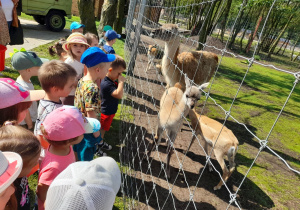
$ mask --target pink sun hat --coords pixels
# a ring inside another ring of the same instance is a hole
[[[0,194],[10,186],[20,174],[22,169],[23,163],[21,156],[19,154],[12,152],[4,152],[0,151]]]
[[[9,78],[0,78],[0,109],[6,108],[12,106],[21,102],[34,101],[36,101],[42,99],[45,95],[45,91],[43,90],[38,90],[28,91],[23,88],[23,87],[13,80]]]
[[[74,32],[76,33],[73,33],[67,38],[66,43],[62,46],[65,51],[68,51],[69,49],[69,44],[75,44],[75,43],[79,44],[83,44],[89,47],[91,46],[88,44],[86,39],[84,35],[78,32]]]
[[[45,138],[49,140],[56,141],[62,141],[77,137],[85,133],[93,133],[99,131],[101,126],[99,121],[94,118],[85,118],[82,114],[75,106],[71,106],[65,105],[51,112],[45,119],[42,124],[44,128],[46,135],[44,134]]]

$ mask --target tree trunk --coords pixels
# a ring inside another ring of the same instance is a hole
[[[290,39],[288,39],[288,43],[287,41],[283,51],[281,55],[284,55],[286,49],[289,43]]]
[[[249,41],[247,46],[246,53],[248,53],[251,47],[252,43],[255,38],[257,32],[260,24],[263,17],[263,8],[260,13],[259,18],[258,18],[255,30]]]
[[[298,54],[294,57],[293,61],[294,63],[299,56],[300,56],[300,52],[298,52]]]
[[[116,18],[117,4],[117,0],[105,0],[102,7],[100,23],[98,29],[98,34],[101,35],[103,31],[104,26],[107,25],[114,26],[114,23]]]
[[[118,34],[121,34],[122,32],[123,20],[125,16],[124,17],[124,12],[125,0],[118,0],[118,4],[117,6],[118,8],[117,13],[117,17],[114,23],[113,27]]]
[[[233,45],[237,36],[240,31],[242,27],[243,24],[244,26],[246,19],[245,17],[245,19],[242,24],[241,24],[244,13],[246,7],[243,7],[239,17],[238,16],[238,20],[233,30],[234,32],[232,36],[228,45],[228,48],[231,49],[233,48]],[[248,14],[247,13],[246,18],[250,12],[251,8],[250,7]]]
[[[206,43],[207,36],[209,32],[209,30],[208,29],[212,27],[208,24],[211,23],[211,20],[214,9],[216,5],[216,1],[213,3],[212,3],[211,7],[208,7],[208,13],[205,19],[203,24],[202,29],[200,32],[199,37],[199,44],[197,48],[197,50],[202,50],[203,48],[203,44]]]
[[[296,41],[293,47],[290,59],[292,61],[293,60],[293,56],[295,48],[299,40],[300,36],[298,36]]]
[[[78,0],[78,6],[81,23],[85,25],[84,30],[84,32],[90,32],[96,34],[97,34],[97,31],[95,23],[94,6],[94,1],[92,0]]]
[[[228,20],[229,13],[231,6],[232,0],[228,0],[227,3],[224,14],[224,20],[222,21],[221,28],[221,42],[223,43],[224,36],[226,28],[227,18]]]
[[[273,53],[280,39],[285,32],[290,22],[294,16],[294,14],[292,14],[289,18],[283,29],[281,30],[280,34],[279,34],[274,42],[271,46],[267,56],[269,58],[271,58],[271,56]]]
[[[282,48],[287,42],[288,44],[289,38],[290,37],[287,37],[278,50],[275,54],[278,55]]]

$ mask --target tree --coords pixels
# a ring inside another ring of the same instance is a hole
[[[105,0],[102,7],[100,22],[98,29],[98,34],[101,35],[103,31],[103,29],[105,25],[109,25],[113,27],[116,19],[117,3],[119,2],[116,0]]]
[[[123,33],[122,32],[123,20],[125,16],[124,17],[124,12],[125,0],[119,0],[118,3],[117,7],[118,7],[117,13],[117,17],[114,23],[113,27],[115,31],[119,34]]]
[[[85,25],[84,32],[90,32],[96,34],[97,34],[96,26],[95,23],[94,6],[94,1],[92,0],[78,0],[78,6],[81,22],[81,23]]]

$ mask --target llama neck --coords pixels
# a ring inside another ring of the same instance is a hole
[[[172,60],[174,60],[174,57],[178,48],[179,48],[180,42],[180,38],[181,37],[177,36],[176,37],[168,42],[165,42],[165,51],[164,49],[165,56],[169,57]]]

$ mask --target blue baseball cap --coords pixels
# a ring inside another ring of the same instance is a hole
[[[97,65],[103,62],[111,62],[115,60],[116,58],[116,56],[112,54],[106,54],[98,47],[90,47],[83,53],[81,57],[81,61],[80,62],[84,64],[89,68]]]
[[[121,37],[121,35],[116,33],[114,30],[108,30],[107,32],[106,30],[105,36],[109,41],[117,38],[120,39]]]
[[[70,26],[70,31],[74,30],[72,29],[77,29],[83,27],[84,27],[86,26],[77,22],[72,22]]]

